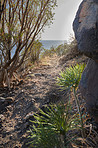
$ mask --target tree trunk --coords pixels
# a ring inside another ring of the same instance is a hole
[[[4,87],[4,82],[8,87],[10,90],[10,79],[9,79],[7,70],[2,68],[0,71],[0,88]]]

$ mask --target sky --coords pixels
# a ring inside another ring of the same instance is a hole
[[[45,27],[44,33],[42,33],[41,39],[44,40],[67,40],[67,42],[70,38],[70,34],[71,36],[72,34],[74,35],[73,31],[72,26],[73,21],[75,17],[77,11],[80,3],[83,1],[81,0],[58,0],[58,6],[55,10],[55,14],[53,24],[50,25],[50,29],[49,27]]]

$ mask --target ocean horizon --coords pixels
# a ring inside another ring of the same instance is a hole
[[[62,44],[67,43],[67,41],[65,40],[39,40],[42,44],[44,48],[44,49],[48,49],[48,50],[52,47],[56,48],[57,47]],[[12,58],[15,52],[15,49],[13,49],[11,53],[11,56]]]
[[[62,44],[67,43],[67,41],[65,40],[40,40],[40,41],[45,49],[50,49],[52,47],[56,48],[57,47]]]

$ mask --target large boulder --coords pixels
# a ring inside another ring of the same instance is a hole
[[[83,2],[81,3],[76,15],[75,19],[73,23],[73,27],[75,34],[78,44],[78,47],[79,51],[83,52],[86,55],[91,58],[93,58],[93,59],[98,61],[98,0],[83,0]]]
[[[83,0],[83,2],[81,3],[76,15],[75,19],[73,23],[73,27],[75,34],[76,39],[78,44],[78,50],[83,53],[90,58],[90,59],[83,73],[82,78],[80,82],[80,90],[82,94],[83,97],[85,98],[86,102],[87,111],[93,116],[97,123],[98,121],[98,0]]]
[[[98,63],[97,63],[93,60],[89,60],[89,61],[82,75],[82,77],[80,83],[80,89],[83,97],[85,98],[86,102],[86,107],[89,113],[93,116],[97,123],[98,121]]]

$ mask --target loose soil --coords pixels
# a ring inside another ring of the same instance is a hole
[[[67,67],[72,64],[74,64],[83,60],[83,56],[76,58],[72,59],[63,64],[59,64],[59,59],[57,56],[53,56],[55,57],[47,58],[46,63],[45,63],[39,66],[37,66],[29,70],[26,74],[22,75],[23,82],[22,84],[18,86],[13,86],[15,87],[10,90],[6,88],[2,89],[1,87],[0,92],[0,97],[5,97],[3,98],[11,97],[14,99],[13,103],[12,103],[8,105],[1,111],[0,115],[2,115],[2,121],[0,121],[0,148],[25,148],[29,147],[26,144],[27,140],[26,135],[27,137],[27,130],[29,126],[28,121],[27,123],[28,118],[38,111],[38,109],[43,107],[43,105],[51,103],[57,103],[62,100],[63,101],[67,99],[67,95],[65,91],[60,91],[60,89],[58,85],[57,87],[56,80],[57,76],[59,76],[59,72]],[[60,61],[64,59],[63,58],[61,59],[60,57]]]

